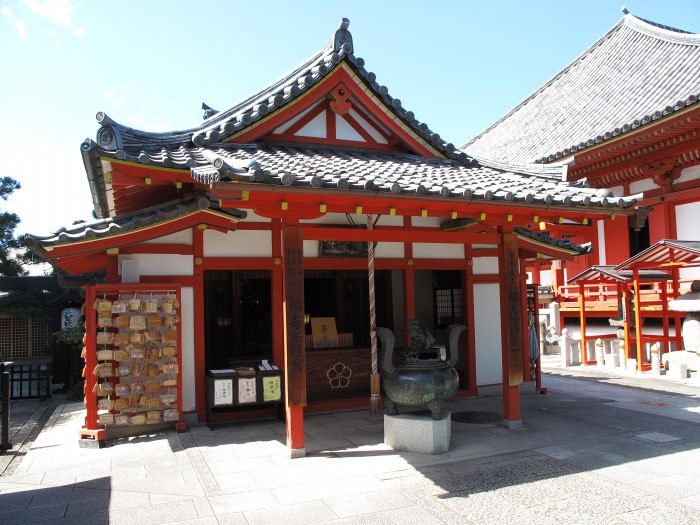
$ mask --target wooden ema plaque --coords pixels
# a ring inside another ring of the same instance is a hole
[[[285,344],[285,367],[287,398],[287,406],[306,406],[306,365],[305,342],[304,307],[303,241],[303,232],[300,226],[288,226],[283,229],[284,280],[285,312],[285,327],[286,331]]]
[[[506,331],[506,340],[508,371],[508,386],[519,386],[523,380],[522,332],[521,301],[521,294],[517,238],[515,234],[505,234],[502,236],[503,242],[504,268],[503,285],[505,289],[504,297],[505,303],[503,311],[505,315]]]

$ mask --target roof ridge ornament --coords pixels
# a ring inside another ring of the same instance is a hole
[[[348,29],[350,22],[348,18],[342,18],[339,28],[335,33],[333,41],[334,41],[333,50],[336,52],[344,51],[348,54],[354,54],[352,36]]]

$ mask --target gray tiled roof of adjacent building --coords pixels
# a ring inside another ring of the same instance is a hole
[[[697,103],[700,95],[700,35],[691,34],[626,14],[615,26],[592,46],[538,90],[486,130],[461,147],[470,155],[500,159],[518,163],[551,162],[653,122]]]

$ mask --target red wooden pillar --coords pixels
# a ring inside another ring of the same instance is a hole
[[[283,293],[285,325],[285,378],[287,445],[292,458],[305,457],[304,440],[304,427],[303,416],[306,403],[306,369],[305,346],[304,309],[303,239],[303,228],[297,224],[285,223],[282,229],[284,261],[284,288]]]
[[[522,317],[521,302],[520,272],[518,254],[517,237],[512,231],[501,233],[501,243],[499,247],[499,262],[501,311],[502,345],[503,395],[503,414],[506,425],[512,428],[521,426],[519,387],[523,380]]]
[[[636,348],[637,370],[642,372],[643,363],[642,354],[642,334],[641,303],[641,299],[639,281],[639,272],[636,266],[633,270],[634,303]]]

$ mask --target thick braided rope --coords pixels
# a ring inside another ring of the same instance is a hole
[[[368,243],[368,268],[369,290],[370,329],[371,349],[371,365],[373,374],[378,374],[377,340],[376,331],[376,311],[375,296],[374,261],[374,242],[370,240]],[[371,231],[373,227],[372,215],[367,214],[367,229]]]

